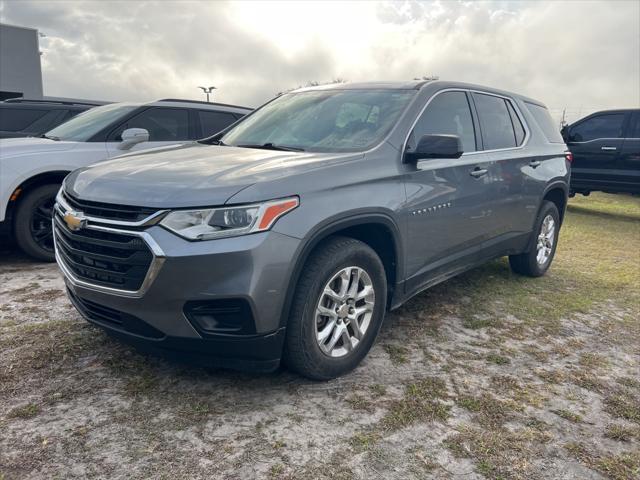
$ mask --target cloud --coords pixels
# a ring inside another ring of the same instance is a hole
[[[354,81],[408,79],[427,74],[512,90],[545,101],[557,117],[566,106],[571,117],[597,109],[640,106],[640,4],[636,2],[415,2],[383,3],[345,2],[309,3],[150,1],[124,2],[3,2],[0,13],[4,22],[35,27],[48,36],[41,40],[45,94],[119,100],[145,100],[164,97],[202,98],[197,85],[212,84],[218,87],[215,100],[257,106],[280,91],[311,81],[326,81],[339,77]]]

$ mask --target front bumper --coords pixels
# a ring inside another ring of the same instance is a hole
[[[273,370],[279,364],[284,338],[284,328],[281,318],[293,262],[300,240],[272,231],[238,237],[198,242],[189,242],[156,225],[143,231],[153,244],[154,253],[160,253],[162,261],[143,290],[135,295],[130,295],[95,287],[74,277],[58,255],[58,261],[64,274],[71,301],[87,320],[105,329],[114,336],[152,353],[162,353],[203,364],[255,370]],[[185,314],[184,309],[187,302],[216,300],[220,299],[242,299],[250,306],[252,321],[251,334],[201,333]],[[126,320],[118,324],[110,321],[86,308],[86,303],[114,311]]]

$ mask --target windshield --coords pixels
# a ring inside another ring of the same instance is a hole
[[[111,104],[93,108],[79,115],[49,131],[45,135],[56,140],[75,141],[83,142],[87,141],[97,133],[122,116],[129,112],[133,111],[138,105],[115,104]]]
[[[313,91],[285,94],[266,105],[248,117],[224,135],[221,140],[225,145],[242,146],[262,146],[281,147],[316,152],[337,152],[362,151],[372,147],[379,143],[391,129],[410,100],[415,94],[414,90],[339,90]]]

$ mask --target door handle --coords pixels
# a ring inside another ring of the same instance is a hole
[[[488,170],[486,169],[481,169],[480,167],[476,167],[475,169],[470,172],[470,175],[475,178],[479,178],[483,176],[488,173]]]
[[[542,162],[538,160],[533,160],[529,162],[529,166],[530,166],[535,169],[536,168],[541,165]]]
[[[617,149],[617,147],[613,146],[603,146],[602,145],[601,150],[606,151],[616,151]]]

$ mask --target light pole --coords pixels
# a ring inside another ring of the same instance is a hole
[[[215,86],[205,87],[199,86],[198,88],[202,89],[203,91],[206,95],[206,101],[209,102],[209,96],[216,88]]]

